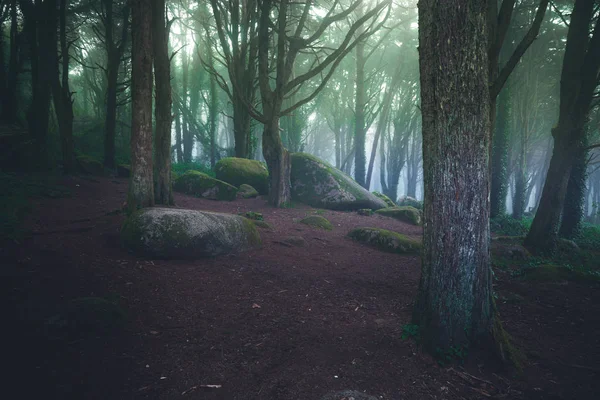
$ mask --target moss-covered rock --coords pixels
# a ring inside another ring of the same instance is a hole
[[[348,235],[352,239],[384,251],[403,254],[416,254],[420,253],[421,247],[421,243],[413,239],[401,234],[383,229],[363,227],[352,230]]]
[[[264,220],[263,214],[261,213],[256,212],[252,211],[250,211],[243,213],[239,213],[239,215],[241,215],[251,220],[255,220],[260,221]]]
[[[78,155],[76,158],[76,164],[78,168],[82,173],[95,176],[104,176],[104,168],[101,162],[95,158],[85,155]]]
[[[261,242],[260,236],[253,222],[238,215],[214,213],[191,210],[164,208],[145,208],[137,211],[127,218],[121,230],[121,239],[125,247],[141,255],[155,258],[170,259],[193,259],[224,254],[235,253],[260,246]]]
[[[381,199],[386,203],[388,207],[395,207],[396,205],[393,200],[392,201],[389,197],[382,193],[376,191],[372,192],[372,194]]]
[[[410,206],[415,208],[419,210],[423,210],[423,202],[409,196],[402,196],[396,201],[397,206]]]
[[[259,196],[259,192],[253,187],[251,185],[245,184],[241,184],[238,191],[238,196],[244,198],[254,198],[258,196]]]
[[[252,223],[254,223],[254,225],[260,228],[268,230],[272,230],[273,229],[271,225],[266,222],[262,220],[251,220]]]
[[[306,244],[306,240],[303,237],[299,236],[287,236],[282,239],[282,242],[292,246],[299,247],[305,247],[307,243]]]
[[[300,222],[309,226],[326,230],[332,230],[333,228],[331,222],[327,219],[321,216],[317,215],[311,215],[300,220]]]
[[[421,214],[419,210],[413,207],[409,206],[404,206],[402,207],[390,207],[377,210],[376,213],[380,215],[393,218],[410,224],[417,225],[421,225]]]
[[[249,185],[256,189],[261,194],[268,194],[268,171],[265,165],[259,161],[241,158],[229,157],[218,161],[214,168],[216,176],[216,178],[237,187],[243,184]]]
[[[359,209],[358,211],[357,209],[357,214],[364,216],[370,216],[374,214],[374,211],[371,209]]]
[[[236,199],[237,191],[238,189],[234,186],[222,181],[211,177],[201,172],[195,171],[188,171],[176,179],[173,185],[175,191],[199,197],[216,200],[225,200],[232,201]]]
[[[386,203],[362,187],[350,177],[334,167],[312,155],[304,153],[291,153],[291,160],[292,166],[291,171],[292,199],[315,207],[338,210],[357,210],[363,208],[379,209],[386,207]]]

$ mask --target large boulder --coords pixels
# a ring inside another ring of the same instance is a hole
[[[121,240],[125,247],[141,255],[153,258],[168,259],[194,259],[232,253],[236,253],[260,246],[261,242],[260,236],[254,224],[249,220],[240,216],[191,210],[167,208],[146,208],[137,211],[127,218],[121,230]]]
[[[411,206],[403,206],[401,207],[390,207],[382,209],[376,211],[377,214],[389,217],[414,225],[421,225],[421,212],[417,209]]]
[[[362,227],[352,230],[348,235],[349,237],[357,241],[386,252],[405,254],[418,254],[420,251],[422,246],[420,242],[407,236],[394,232],[378,228]]]
[[[386,203],[388,207],[395,207],[396,205],[388,196],[382,193],[376,191],[372,192],[372,194],[381,199]]]
[[[238,189],[235,187],[223,181],[213,178],[208,175],[198,171],[189,170],[185,173],[176,179],[173,185],[173,190],[198,197],[200,197],[215,200],[227,200],[232,201],[236,199]]]
[[[350,177],[329,164],[309,154],[303,153],[292,153],[291,158],[291,173],[292,195],[293,199],[310,205],[314,207],[338,210],[355,210],[368,208],[376,210],[387,207],[386,203],[362,187]]]
[[[214,169],[216,178],[237,187],[246,184],[251,186],[257,190],[260,194],[268,194],[268,171],[265,165],[259,161],[241,158],[229,157],[221,159],[217,162]]]

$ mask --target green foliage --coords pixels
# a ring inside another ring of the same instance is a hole
[[[434,355],[438,363],[443,366],[457,362],[463,364],[465,360],[468,355],[468,348],[461,346],[451,346],[444,350],[437,348],[435,349],[435,353]]]
[[[264,220],[263,215],[264,214],[252,211],[250,211],[243,213],[239,213],[239,215],[241,215],[249,219],[257,221],[262,221]]]
[[[0,239],[20,239],[24,234],[20,227],[25,216],[31,209],[30,199],[44,197],[48,198],[56,198],[67,197],[71,194],[67,188],[57,185],[55,181],[56,177],[52,176],[38,175],[25,175],[0,172]]]
[[[587,224],[583,226],[579,235],[575,240],[575,243],[583,250],[589,250],[600,251],[600,226],[596,225],[589,225]]]
[[[417,342],[419,342],[420,338],[420,329],[419,325],[413,324],[407,324],[403,326],[402,331],[401,339],[404,340],[409,339],[413,339]]]
[[[201,172],[212,177],[215,177],[215,172],[211,168],[206,165],[202,163],[194,162],[188,163],[176,163],[172,164],[172,171],[179,176],[183,175],[186,171],[192,170]]]
[[[490,219],[490,228],[492,232],[498,235],[509,236],[525,236],[528,232],[531,225],[532,219],[527,219],[517,220],[513,218],[507,214],[503,214],[503,215]]]

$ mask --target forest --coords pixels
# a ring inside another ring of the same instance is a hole
[[[4,390],[10,398],[117,399],[307,399],[330,400],[418,399],[596,399],[600,390],[600,139],[600,0],[0,0],[0,231],[1,287],[7,372]]]

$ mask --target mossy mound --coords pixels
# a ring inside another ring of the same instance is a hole
[[[246,184],[242,184],[239,188],[238,195],[243,198],[254,198],[259,196],[259,192],[253,187],[250,185]]]
[[[586,282],[584,281],[594,282],[598,282],[598,277],[594,275],[580,271],[573,270],[568,268],[551,264],[544,264],[536,267],[525,268],[522,270],[523,274],[523,279],[531,282],[548,283],[557,283],[565,281]]]
[[[121,164],[117,165],[117,176],[121,178],[129,178],[130,176],[130,165],[124,164]]]
[[[374,211],[371,209],[359,209],[358,211],[357,209],[357,214],[364,216],[370,216],[374,214]]]
[[[271,230],[273,229],[271,225],[266,222],[262,220],[251,220],[252,223],[256,226],[263,229]]]
[[[78,155],[76,158],[76,163],[78,170],[85,174],[96,176],[104,176],[104,167],[100,161],[92,157],[85,155]]]
[[[216,176],[216,178],[237,187],[246,184],[251,186],[257,190],[260,194],[268,194],[268,171],[265,165],[259,161],[232,157],[228,157],[218,161],[214,168]]]
[[[384,201],[387,205],[389,207],[395,207],[396,205],[393,200],[392,201],[389,197],[382,193],[375,191],[371,193],[372,194]]]
[[[376,213],[383,216],[389,217],[414,225],[421,225],[421,214],[419,210],[413,207],[409,206],[403,206],[401,207],[390,207],[377,210]]]
[[[386,203],[362,187],[350,177],[334,167],[314,156],[304,153],[291,153],[291,160],[292,166],[291,171],[292,199],[319,208],[351,211],[365,208],[378,209],[387,207]]]
[[[423,210],[423,202],[409,196],[402,196],[396,201],[397,206],[410,206],[415,208],[419,210]]]
[[[327,219],[321,216],[317,215],[312,215],[304,218],[299,222],[302,223],[312,227],[328,230],[332,230],[333,228],[331,222]]]
[[[383,229],[363,227],[352,230],[348,235],[352,239],[384,251],[403,254],[418,254],[422,248],[421,243],[404,235]]]
[[[236,215],[167,208],[146,208],[134,212],[125,222],[121,230],[121,239],[124,246],[140,255],[154,258],[167,259],[194,259],[232,253],[236,253],[260,246],[261,240],[254,223],[247,219]]]
[[[126,315],[116,302],[110,301],[106,299],[97,297],[85,297],[71,300],[66,306],[64,310],[50,318],[46,322],[46,329],[48,336],[55,338],[70,338],[101,334],[106,334],[122,327],[126,321]]]
[[[198,197],[216,200],[223,200],[232,201],[236,199],[238,188],[220,180],[211,177],[201,172],[195,171],[188,171],[176,179],[173,185],[173,190]]]

